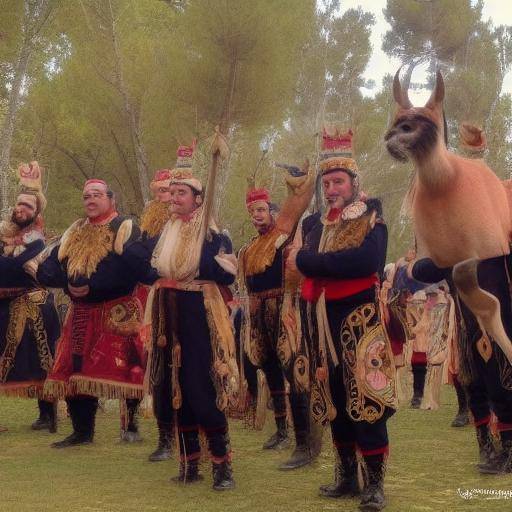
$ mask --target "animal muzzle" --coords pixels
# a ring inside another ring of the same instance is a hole
[[[399,141],[397,136],[392,134],[388,133],[385,138],[387,150],[392,157],[400,162],[404,162],[408,161],[408,155],[403,145]]]

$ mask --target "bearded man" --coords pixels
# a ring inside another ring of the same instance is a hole
[[[56,398],[66,398],[73,427],[73,434],[51,446],[59,448],[92,443],[98,398],[141,399],[143,392],[143,361],[142,346],[139,336],[142,314],[140,301],[133,294],[137,282],[123,253],[126,242],[139,238],[139,230],[132,220],[117,214],[113,193],[103,180],[91,179],[86,182],[83,191],[83,201],[85,216],[72,224],[37,269],[37,279],[43,285],[63,289],[70,297],[71,303],[58,347],[54,367],[45,384],[45,393]],[[127,427],[136,431],[136,423]]]
[[[52,366],[56,340],[60,330],[58,316],[54,306],[52,294],[42,288],[24,270],[24,264],[44,249],[44,239],[42,213],[46,205],[46,200],[41,190],[41,170],[36,161],[29,164],[21,164],[18,170],[21,186],[21,191],[16,200],[10,220],[0,223],[0,394],[33,398],[38,397],[39,417],[32,425],[33,430],[49,429],[51,433],[56,431],[56,410],[53,402],[44,400],[42,394],[44,381]]]
[[[385,458],[388,451],[387,418],[396,410],[393,357],[390,344],[380,323],[376,288],[385,263],[387,240],[387,229],[381,217],[380,205],[374,200],[360,201],[358,166],[351,156],[352,132],[340,133],[334,126],[323,131],[323,151],[320,163],[321,181],[328,208],[323,216],[318,214],[303,221],[303,248],[291,250],[287,262],[290,267],[297,268],[305,277],[302,287],[303,309],[303,324],[316,366],[317,389],[312,393],[313,411],[321,422],[329,419],[337,461],[335,467],[335,483],[320,487],[321,495],[331,497],[358,495],[356,448],[362,456],[365,486],[361,496],[360,510],[379,510],[385,507],[383,485],[385,469]]]

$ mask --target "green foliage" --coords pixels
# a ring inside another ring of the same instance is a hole
[[[107,179],[116,192],[121,211],[137,215],[143,206],[138,145],[147,157],[146,175],[150,178],[155,169],[174,166],[176,147],[199,138],[196,172],[205,180],[209,163],[208,139],[217,123],[228,136],[232,154],[218,174],[216,215],[222,228],[227,228],[238,248],[253,235],[244,204],[247,177],[252,174],[265,146],[268,151],[256,181],[271,188],[274,201],[280,202],[285,194],[282,172],[273,166],[274,160],[300,165],[307,157],[314,164],[318,156],[320,128],[326,116],[353,128],[355,156],[361,171],[363,187],[369,195],[381,197],[390,233],[388,260],[397,259],[414,240],[409,221],[401,215],[401,206],[412,168],[390,160],[381,142],[395,109],[390,93],[391,76],[385,77],[381,91],[371,98],[363,98],[360,89],[372,49],[370,41],[375,16],[359,8],[341,12],[339,0],[261,0],[250,2],[230,0],[82,0],[76,3],[53,0],[54,10],[38,39],[26,77],[11,155],[11,169],[21,161],[37,158],[46,169],[46,191],[51,203],[46,213],[47,226],[59,232],[81,212],[80,193],[85,178],[95,176]],[[412,68],[420,63],[429,63],[431,73],[439,65],[446,80],[446,111],[452,148],[458,148],[457,124],[467,120],[485,128],[489,143],[488,163],[503,177],[509,177],[512,167],[510,147],[511,99],[501,95],[502,81],[512,62],[512,28],[482,21],[482,3],[468,0],[389,0],[383,13],[391,28],[383,40],[383,49]],[[22,2],[4,0],[0,14],[0,117],[4,114],[12,72],[22,41]]]

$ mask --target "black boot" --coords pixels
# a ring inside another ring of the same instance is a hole
[[[127,424],[126,428],[121,430],[121,441],[128,442],[128,443],[141,442],[142,438],[139,432],[138,426],[137,415],[139,407],[140,401],[139,399],[126,399],[127,420]]]
[[[172,437],[172,425],[168,423],[158,422],[159,438],[157,449],[149,455],[149,461],[154,462],[162,461],[170,459],[171,455]]]
[[[179,472],[177,476],[171,478],[171,481],[175,483],[180,483],[186,484],[193,483],[198,481],[203,480],[203,476],[199,473],[199,458],[193,460],[185,461],[184,460],[180,461]]]
[[[220,491],[233,489],[235,487],[235,483],[233,477],[231,463],[227,461],[223,461],[225,462],[217,463],[213,462],[212,465],[213,485],[213,489]]]
[[[452,427],[462,427],[469,424],[469,415],[467,394],[466,391],[456,378],[454,380],[454,387],[456,392],[458,404],[458,411],[454,419],[451,424]]]
[[[290,458],[279,466],[279,470],[292,470],[310,464],[313,460],[309,444],[309,437],[308,432],[295,432],[296,442],[296,446]]]
[[[355,447],[347,447],[337,448],[337,455],[334,470],[334,483],[320,486],[320,496],[326,497],[337,498],[343,496],[355,496],[360,494],[358,479],[358,464]]]
[[[512,473],[512,441],[511,437],[503,438],[503,432],[502,435],[502,451],[500,455],[501,463],[499,469],[499,473]],[[507,433],[510,434],[510,431]]]
[[[53,443],[51,446],[58,449],[78,445],[83,445],[92,443],[94,435],[95,418],[97,406],[97,399],[90,397],[76,398],[67,400],[69,412],[73,427],[73,433],[61,441]]]
[[[208,442],[209,450],[213,459],[212,463],[213,489],[219,491],[232,489],[235,485],[233,478],[231,464],[228,460],[230,456],[230,440],[227,425],[223,428],[206,432]],[[215,460],[222,460],[222,462],[215,462]]]
[[[498,453],[494,452],[485,463],[477,465],[480,473],[487,474],[499,474],[512,473],[512,432],[502,432],[501,437],[502,451]]]
[[[385,473],[385,462],[383,454],[376,454],[378,455],[364,456],[363,475],[364,473],[365,486],[363,491],[359,508],[362,511],[380,511],[386,506],[383,486]]]
[[[296,443],[295,449],[290,458],[285,462],[279,466],[279,470],[292,470],[310,464],[314,459],[311,448],[310,422],[309,415],[309,401],[308,396],[304,393],[290,393],[289,398],[293,418]]]
[[[286,416],[281,417],[277,417],[275,418],[277,429],[275,433],[264,443],[262,448],[265,449],[282,450],[280,449],[288,448],[290,444],[290,438],[289,438],[287,425]]]
[[[488,424],[480,425],[476,428],[477,439],[479,448],[479,454],[480,460],[477,466],[477,468],[481,474],[497,474],[499,471],[499,456],[489,430]]]
[[[416,409],[420,407],[424,392],[425,383],[425,379],[427,371],[426,365],[412,364],[413,382],[413,396],[411,402],[411,407]]]
[[[55,433],[57,429],[56,426],[57,426],[56,403],[51,402],[42,400],[38,400],[39,416],[37,420],[32,423],[31,428],[33,430],[39,431],[40,430],[48,430],[52,433]]]

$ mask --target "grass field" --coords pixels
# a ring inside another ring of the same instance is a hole
[[[328,432],[324,436],[324,450],[315,465],[292,472],[280,472],[275,468],[288,453],[264,453],[259,447],[273,430],[269,419],[264,431],[256,432],[245,429],[239,422],[232,421],[231,428],[236,486],[234,491],[220,493],[212,490],[209,464],[204,465],[205,481],[188,486],[177,486],[169,482],[169,477],[177,473],[177,461],[150,463],[146,458],[156,445],[156,427],[153,419],[141,419],[142,443],[127,445],[118,442],[118,413],[116,407],[109,407],[107,411],[98,413],[97,434],[93,445],[62,450],[50,449],[49,444],[70,432],[69,419],[61,420],[58,434],[31,432],[29,426],[36,414],[36,401],[0,398],[0,423],[10,430],[0,434],[0,512],[7,512],[105,512],[165,511],[178,512],[197,510],[215,511],[269,511],[304,512],[324,510],[357,511],[358,499],[327,500],[317,496],[318,485],[332,480],[332,456]],[[391,452],[385,488],[388,502],[387,511],[425,511],[512,510],[512,499],[486,499],[482,495],[466,500],[459,495],[458,490],[491,489],[512,492],[512,475],[493,477],[479,475],[474,466],[477,459],[477,449],[472,426],[454,430],[449,426],[455,410],[452,388],[444,388],[441,410],[433,412],[403,408],[389,421]]]

